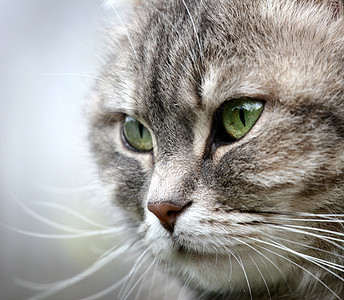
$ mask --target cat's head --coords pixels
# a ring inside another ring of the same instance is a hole
[[[137,11],[136,17],[130,27],[123,28],[117,39],[109,35],[114,42],[94,94],[91,112],[91,140],[104,181],[113,201],[129,212],[139,223],[140,230],[152,252],[160,258],[178,266],[188,278],[203,289],[218,291],[234,290],[265,289],[274,282],[278,285],[300,273],[305,278],[319,277],[316,264],[304,255],[335,261],[334,253],[343,252],[336,239],[341,238],[335,232],[343,232],[334,215],[344,213],[344,18],[330,5],[320,4],[315,1],[192,1],[174,0],[170,1],[150,1]]]

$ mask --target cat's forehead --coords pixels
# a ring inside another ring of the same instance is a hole
[[[212,1],[202,1],[202,5],[174,0],[150,4],[138,18],[137,23],[123,38],[125,46],[125,57],[121,56],[121,71],[114,69],[120,81],[120,97],[112,97],[111,101],[122,110],[129,114],[140,115],[152,120],[159,115],[172,118],[181,114],[190,116],[203,110],[211,114],[225,101],[240,97],[250,97],[268,100],[273,99],[283,102],[308,101],[312,99],[325,102],[328,94],[341,90],[342,58],[344,54],[342,39],[339,33],[344,31],[344,26],[331,19],[332,13],[323,9],[318,12],[306,2],[299,6],[296,1],[220,1],[214,6]]]
[[[275,1],[265,0],[261,1],[219,1],[215,7],[212,1],[203,1],[201,6],[196,3],[188,6],[183,1],[160,2],[159,6],[149,5],[149,13],[142,18],[134,34],[134,45],[138,59],[137,67],[134,71],[133,79],[137,93],[135,105],[142,105],[142,109],[154,103],[149,109],[166,104],[166,110],[171,112],[174,108],[190,110],[196,110],[202,107],[213,111],[224,101],[237,97],[277,98],[281,101],[285,100],[305,98],[324,98],[329,82],[326,77],[334,78],[334,71],[339,73],[343,51],[340,35],[336,36],[334,28],[341,26],[330,21],[331,12],[314,13],[314,7],[308,5],[297,6],[295,1],[286,1],[277,5]],[[178,9],[171,9],[179,2]]]

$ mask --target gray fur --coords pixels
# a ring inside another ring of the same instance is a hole
[[[115,202],[132,214],[147,245],[158,258],[171,263],[201,296],[211,299],[266,299],[270,296],[277,299],[335,299],[344,297],[343,227],[341,222],[344,209],[344,20],[342,1],[262,0],[202,0],[156,0],[146,1],[136,8],[134,20],[126,32],[109,32],[110,46],[108,61],[95,88],[90,108],[90,138],[102,177]],[[255,126],[239,141],[222,144],[218,139],[216,113],[224,102],[241,97],[250,97],[266,101],[264,111]],[[126,147],[121,135],[124,113],[133,116],[148,128],[153,136],[154,148],[152,153],[140,153]],[[155,216],[147,210],[147,203],[168,203],[182,206],[191,201],[192,205],[178,218],[173,235],[164,230]]]

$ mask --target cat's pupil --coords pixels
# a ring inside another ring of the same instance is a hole
[[[244,127],[246,127],[245,122],[245,118],[244,109],[242,106],[240,107],[239,116],[241,121]]]
[[[143,131],[144,127],[141,123],[138,125],[139,129],[140,137],[143,138]]]

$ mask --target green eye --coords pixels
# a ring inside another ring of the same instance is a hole
[[[135,119],[133,117],[127,116],[126,116],[124,125],[123,126],[123,134],[125,138],[129,145],[138,150],[143,151],[149,151],[153,149],[152,139],[151,135],[147,128],[145,127]]]
[[[229,136],[235,139],[238,139],[244,136],[253,126],[258,119],[262,111],[264,106],[263,102],[247,98],[242,98],[235,100],[229,101],[225,106],[222,115],[222,119],[223,125],[225,129]]]

